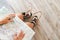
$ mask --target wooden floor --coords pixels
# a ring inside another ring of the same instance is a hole
[[[35,36],[33,37],[33,40],[60,40],[60,0],[15,0],[15,1],[14,0],[13,1],[12,0],[8,0],[9,4],[11,4],[11,6],[13,7],[16,13],[18,13],[18,12],[26,11],[32,8],[32,11],[34,15],[38,15],[39,18],[38,25],[36,25],[36,27],[34,28],[34,31],[36,32]],[[40,11],[39,13],[36,14],[34,14],[36,12]],[[16,3],[16,2],[18,2]],[[42,16],[40,17],[40,16]],[[42,14],[42,15],[41,15]]]
[[[37,25],[35,28],[36,34],[34,37],[34,40],[60,40],[60,8],[58,7],[60,7],[59,3],[60,5],[60,0],[34,0],[34,2],[36,6],[37,9],[40,10],[42,15],[41,18],[39,18],[40,23],[39,21],[40,26]]]

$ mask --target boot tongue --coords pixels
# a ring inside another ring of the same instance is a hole
[[[25,17],[24,15],[24,19],[30,18],[32,15],[32,13],[30,11],[29,13],[26,13]]]
[[[26,18],[27,16],[28,18],[32,16],[32,13],[30,12],[26,14]]]

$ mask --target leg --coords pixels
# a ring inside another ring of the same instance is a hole
[[[33,29],[37,21],[37,16],[34,16],[32,20],[30,21],[32,22],[26,22],[26,23],[29,27]]]

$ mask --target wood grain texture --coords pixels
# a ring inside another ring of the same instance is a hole
[[[38,20],[40,20],[40,23],[38,23],[42,26],[36,26],[35,30],[36,32],[35,39],[38,40],[60,40],[59,34],[59,30],[60,28],[58,28],[59,26],[58,27],[59,23],[60,20],[59,19],[60,14],[59,16],[60,12],[58,11],[60,11],[59,7],[60,5],[59,5],[57,0],[36,0],[32,1],[34,2],[33,6],[35,4],[34,8],[36,5],[36,10],[40,10],[42,13],[42,17]],[[39,14],[39,16],[40,16],[40,15]]]
[[[59,33],[60,27],[60,19],[59,21],[60,17],[59,18],[60,14],[60,8],[58,7],[60,7],[59,3],[60,1],[58,0],[34,0],[34,2],[38,10],[40,10],[42,14],[42,17],[40,19],[39,17],[40,23],[39,22],[40,26],[36,26],[35,30],[36,32],[35,39],[33,40],[37,39],[35,40],[60,40],[60,31]],[[58,3],[58,1],[59,1],[59,2]]]

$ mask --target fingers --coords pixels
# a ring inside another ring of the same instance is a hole
[[[22,30],[20,34],[19,32],[19,35],[15,34],[14,36],[14,40],[22,40],[25,34],[24,34]]]
[[[18,40],[17,35],[16,33],[13,38],[14,40]]]
[[[5,18],[10,18],[11,19],[15,17],[15,14],[10,14]]]
[[[15,14],[10,14],[8,17],[8,21],[11,22],[12,22],[14,17],[15,17]]]
[[[11,16],[15,17],[15,14],[10,14],[7,16]]]
[[[9,22],[12,22],[14,17],[15,17],[15,14],[9,14],[9,15],[5,17],[2,21],[2,24],[5,24]]]
[[[22,30],[21,32],[18,36],[18,38],[22,38],[21,39],[23,38],[25,34],[24,34]]]

